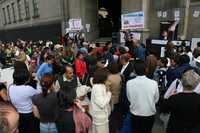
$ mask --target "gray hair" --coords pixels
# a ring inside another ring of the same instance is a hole
[[[186,72],[182,75],[181,81],[184,89],[185,90],[194,90],[196,87],[200,82],[200,77],[194,70],[190,70]]]

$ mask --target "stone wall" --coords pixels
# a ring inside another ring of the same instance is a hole
[[[52,23],[56,22],[56,23],[61,20],[61,10],[60,5],[61,5],[59,0],[36,0],[38,3],[39,16],[38,17],[34,17],[33,10],[33,5],[32,0],[27,0],[29,5],[30,17],[31,18],[27,19],[25,17],[25,9],[24,0],[20,0],[22,1],[21,9],[22,13],[22,21],[19,21],[19,18],[17,4],[17,0],[3,0],[5,1],[0,4],[0,11],[2,18],[1,20],[0,18],[1,23],[0,28],[2,30],[12,29],[19,28],[23,28],[38,25],[44,24],[44,23],[48,24],[48,23],[52,24]],[[10,5],[10,12],[11,20],[12,20],[10,24],[3,24],[4,22],[2,8],[6,8],[7,5]],[[15,5],[15,11],[16,19],[16,23],[13,23],[13,13],[11,7],[11,3],[14,3]]]
[[[187,31],[187,35],[189,39],[196,38],[200,38],[200,16],[196,18],[197,17],[193,17],[193,12],[196,11],[200,11],[200,2],[192,4],[190,6],[189,20],[189,24],[188,24],[189,26]]]

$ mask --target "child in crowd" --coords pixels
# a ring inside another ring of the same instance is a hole
[[[160,91],[161,95],[162,94],[165,92],[166,86],[166,74],[168,61],[167,58],[163,57],[162,57],[158,60],[157,64],[157,68],[154,73],[154,78],[158,83],[158,87]]]
[[[82,106],[84,110],[82,110],[88,112],[89,111],[89,107],[90,101],[88,97],[87,98],[87,93],[91,91],[91,88],[85,85],[79,87],[77,87],[76,91],[77,99],[79,99]]]

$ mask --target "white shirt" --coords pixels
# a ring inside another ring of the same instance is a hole
[[[33,95],[35,95],[41,93],[41,90],[32,88],[31,86],[25,85],[11,85],[8,90],[8,94],[10,99],[12,103],[15,107],[17,110],[17,112],[22,113],[31,113],[32,111],[32,99],[31,99]]]
[[[168,99],[174,92],[178,93],[183,92],[183,87],[181,82],[179,79],[179,83],[177,87],[176,88],[176,83],[178,79],[175,79],[171,84],[167,90],[164,96],[165,99]],[[199,83],[194,90],[194,92],[198,93],[199,95],[200,93],[200,83]]]
[[[189,64],[191,65],[193,60],[193,56],[192,52],[188,52],[187,55],[188,55],[190,59],[190,63]]]
[[[129,64],[129,61],[127,64],[123,65],[120,73],[123,74],[123,73]]]
[[[15,53],[15,56],[19,56],[20,53],[18,49]]]
[[[149,79],[145,76],[137,76],[136,78],[128,81],[127,84],[127,97],[130,102],[130,112],[135,115],[138,116],[151,116],[155,114],[156,113],[156,109],[155,104],[158,102],[159,98],[159,94],[158,85],[156,81]]]

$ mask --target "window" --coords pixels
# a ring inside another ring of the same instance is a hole
[[[16,23],[16,19],[15,8],[15,4],[13,2],[11,5],[12,9],[13,19],[13,23]]]
[[[11,24],[11,20],[10,11],[10,7],[11,6],[7,5],[7,10],[8,20],[8,24]]]
[[[24,20],[22,18],[22,13],[21,4],[21,0],[17,0],[18,13],[19,21],[20,21]]]
[[[32,0],[33,6],[33,11],[34,15],[33,16],[34,18],[39,17],[39,12],[38,1],[36,0]]]
[[[27,19],[30,19],[30,13],[29,6],[29,2],[26,0],[24,0],[25,10],[25,16],[26,14],[25,18]]]
[[[2,8],[4,21],[4,25],[8,24],[7,23],[6,13],[5,8]]]

